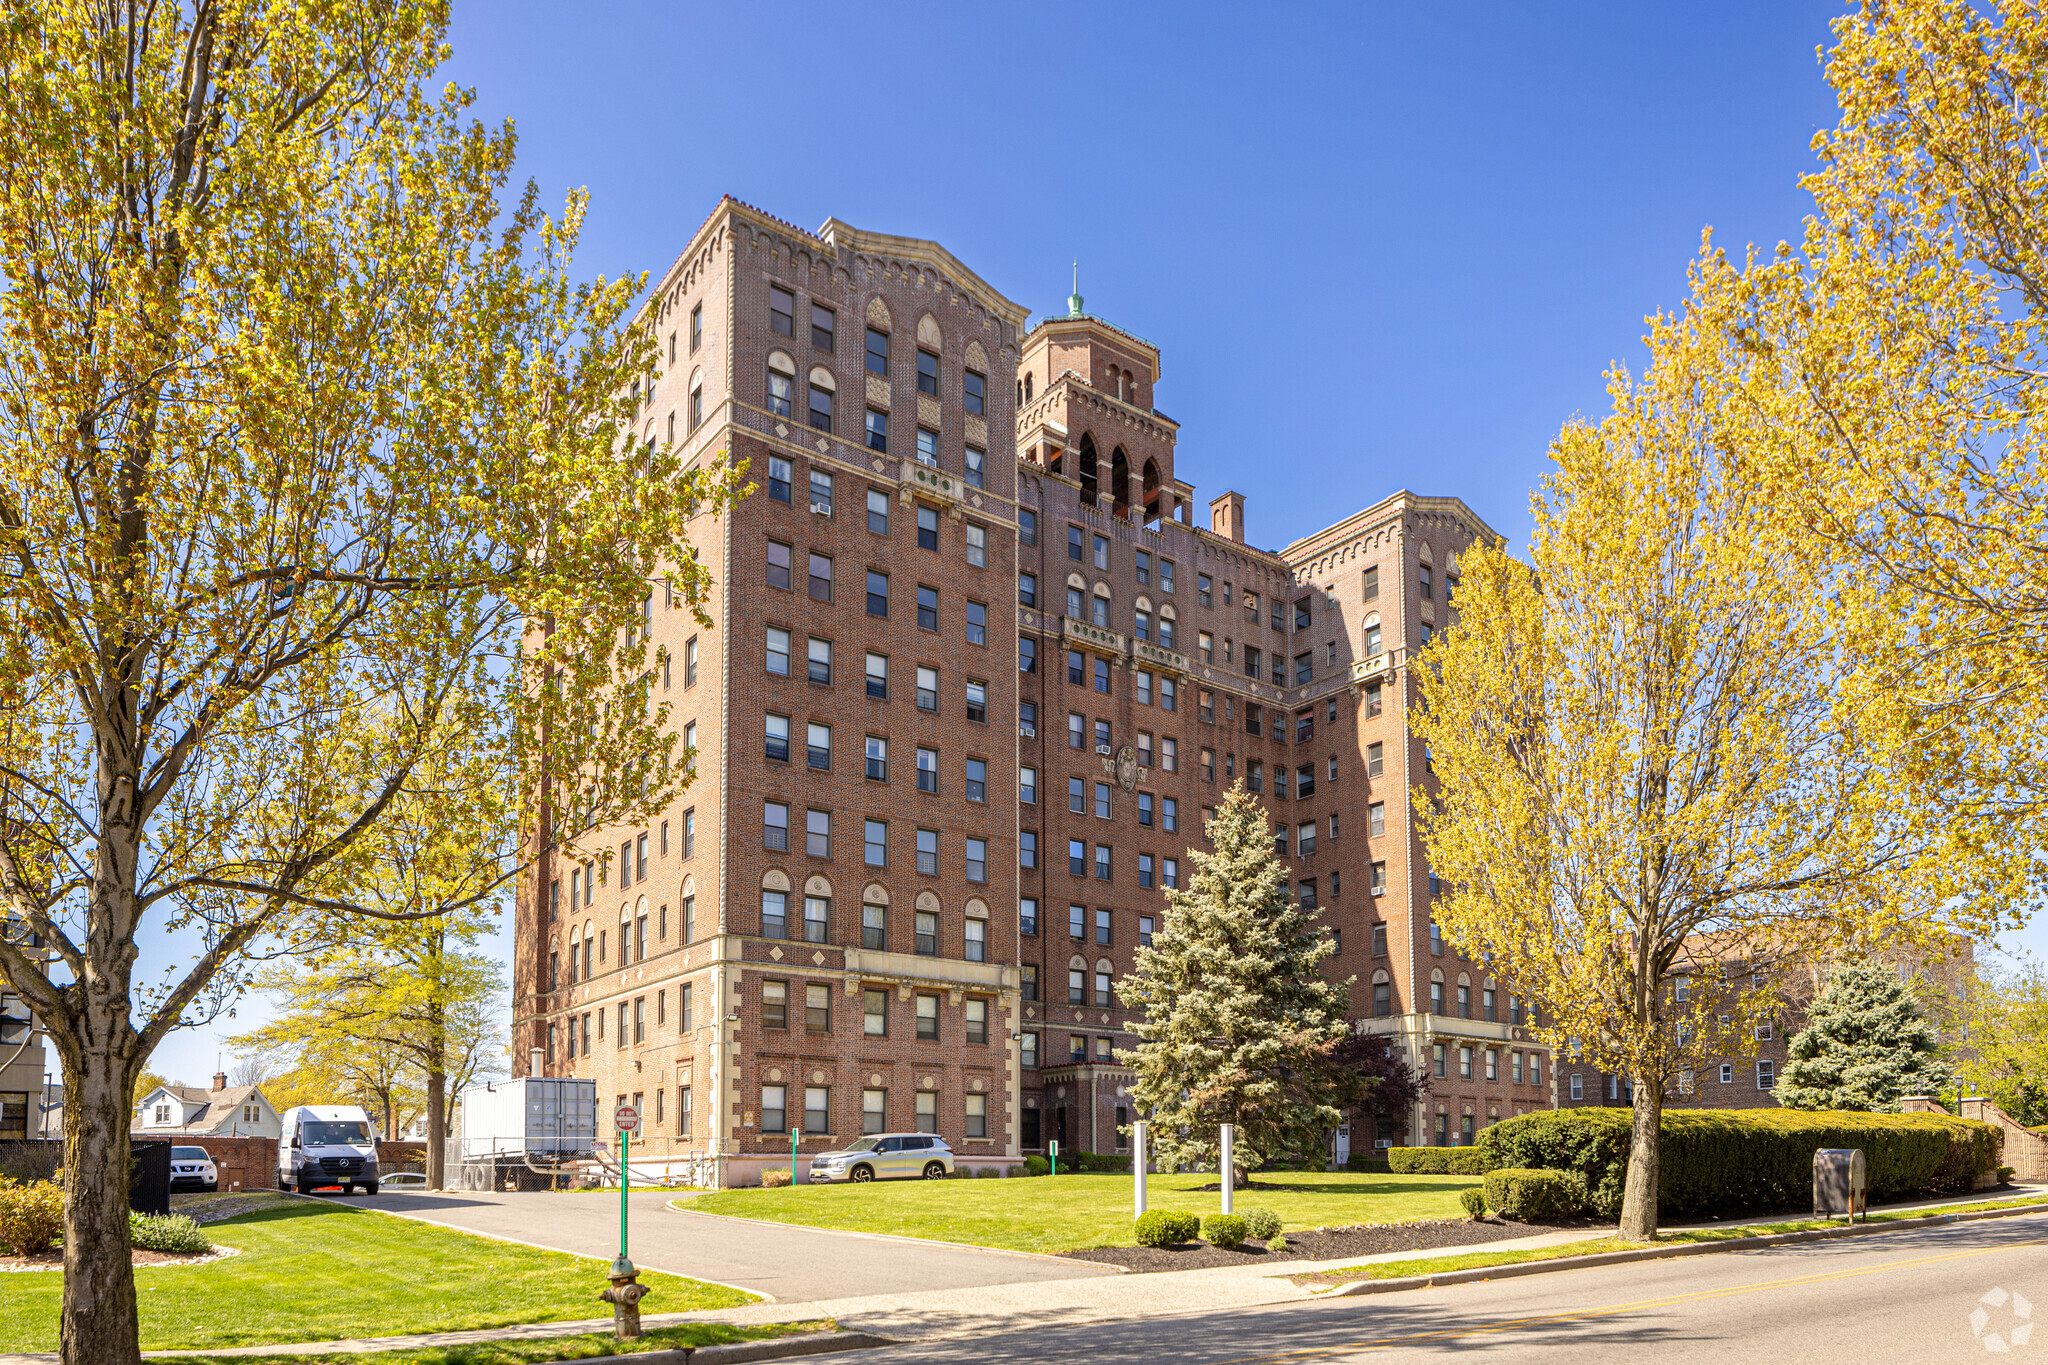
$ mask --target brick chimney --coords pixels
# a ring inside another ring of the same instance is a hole
[[[1227,491],[1210,501],[1211,532],[1240,544],[1245,543],[1244,513],[1244,495],[1234,491]]]
[[[227,1085],[227,1077],[224,1072],[217,1071],[213,1076],[212,1091],[217,1092],[223,1091]]]

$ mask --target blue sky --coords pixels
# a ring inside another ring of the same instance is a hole
[[[1565,419],[1603,410],[1605,367],[1640,357],[1644,315],[1677,304],[1703,227],[1732,249],[1798,236],[1812,136],[1835,117],[1817,54],[1839,5],[1805,3],[1350,5],[730,6],[458,0],[449,78],[476,88],[480,117],[517,124],[523,168],[552,204],[574,186],[593,196],[578,266],[588,274],[663,269],[726,192],[808,229],[832,217],[866,229],[934,239],[1034,312],[1062,309],[1076,258],[1089,308],[1154,341],[1163,352],[1157,405],[1182,424],[1177,469],[1203,499],[1232,485],[1247,494],[1249,539],[1274,548],[1398,489],[1458,496],[1517,544],[1548,442]],[[177,1035],[159,1054],[158,1070],[196,1082],[214,1067],[212,1030]]]

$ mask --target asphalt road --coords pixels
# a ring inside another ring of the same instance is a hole
[[[2048,1329],[2032,1338],[2027,1325],[2048,1315],[2048,1216],[1996,1220],[1832,1242],[1610,1267],[1227,1313],[1206,1313],[911,1345],[834,1357],[846,1361],[1009,1363],[1163,1361],[1221,1365],[1321,1365],[1325,1362],[1436,1360],[1484,1353],[1502,1361],[1550,1360],[1578,1362],[1721,1361],[1750,1365],[1968,1361],[1994,1354],[2048,1359]],[[1994,1333],[2005,1351],[1986,1345]]]
[[[675,1194],[654,1192],[630,1195],[629,1253],[639,1267],[739,1286],[787,1302],[1097,1276],[1113,1271],[1101,1266],[902,1240],[859,1237],[775,1224],[746,1222],[675,1211],[666,1207]],[[387,1189],[374,1196],[350,1195],[348,1201],[441,1224],[572,1253],[610,1259],[618,1250],[619,1199],[614,1193],[401,1192]],[[648,1300],[647,1312],[662,1312],[658,1301]]]

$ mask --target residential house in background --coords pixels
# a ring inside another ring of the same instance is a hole
[[[130,1132],[140,1136],[280,1137],[281,1127],[278,1113],[257,1086],[228,1086],[225,1073],[215,1072],[211,1090],[162,1084],[140,1098]]]

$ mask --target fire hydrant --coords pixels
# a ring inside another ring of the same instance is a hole
[[[638,1303],[651,1291],[637,1282],[637,1268],[622,1254],[610,1265],[610,1287],[600,1292],[599,1299],[614,1304],[614,1323],[615,1337],[620,1340],[636,1339],[642,1334]]]

